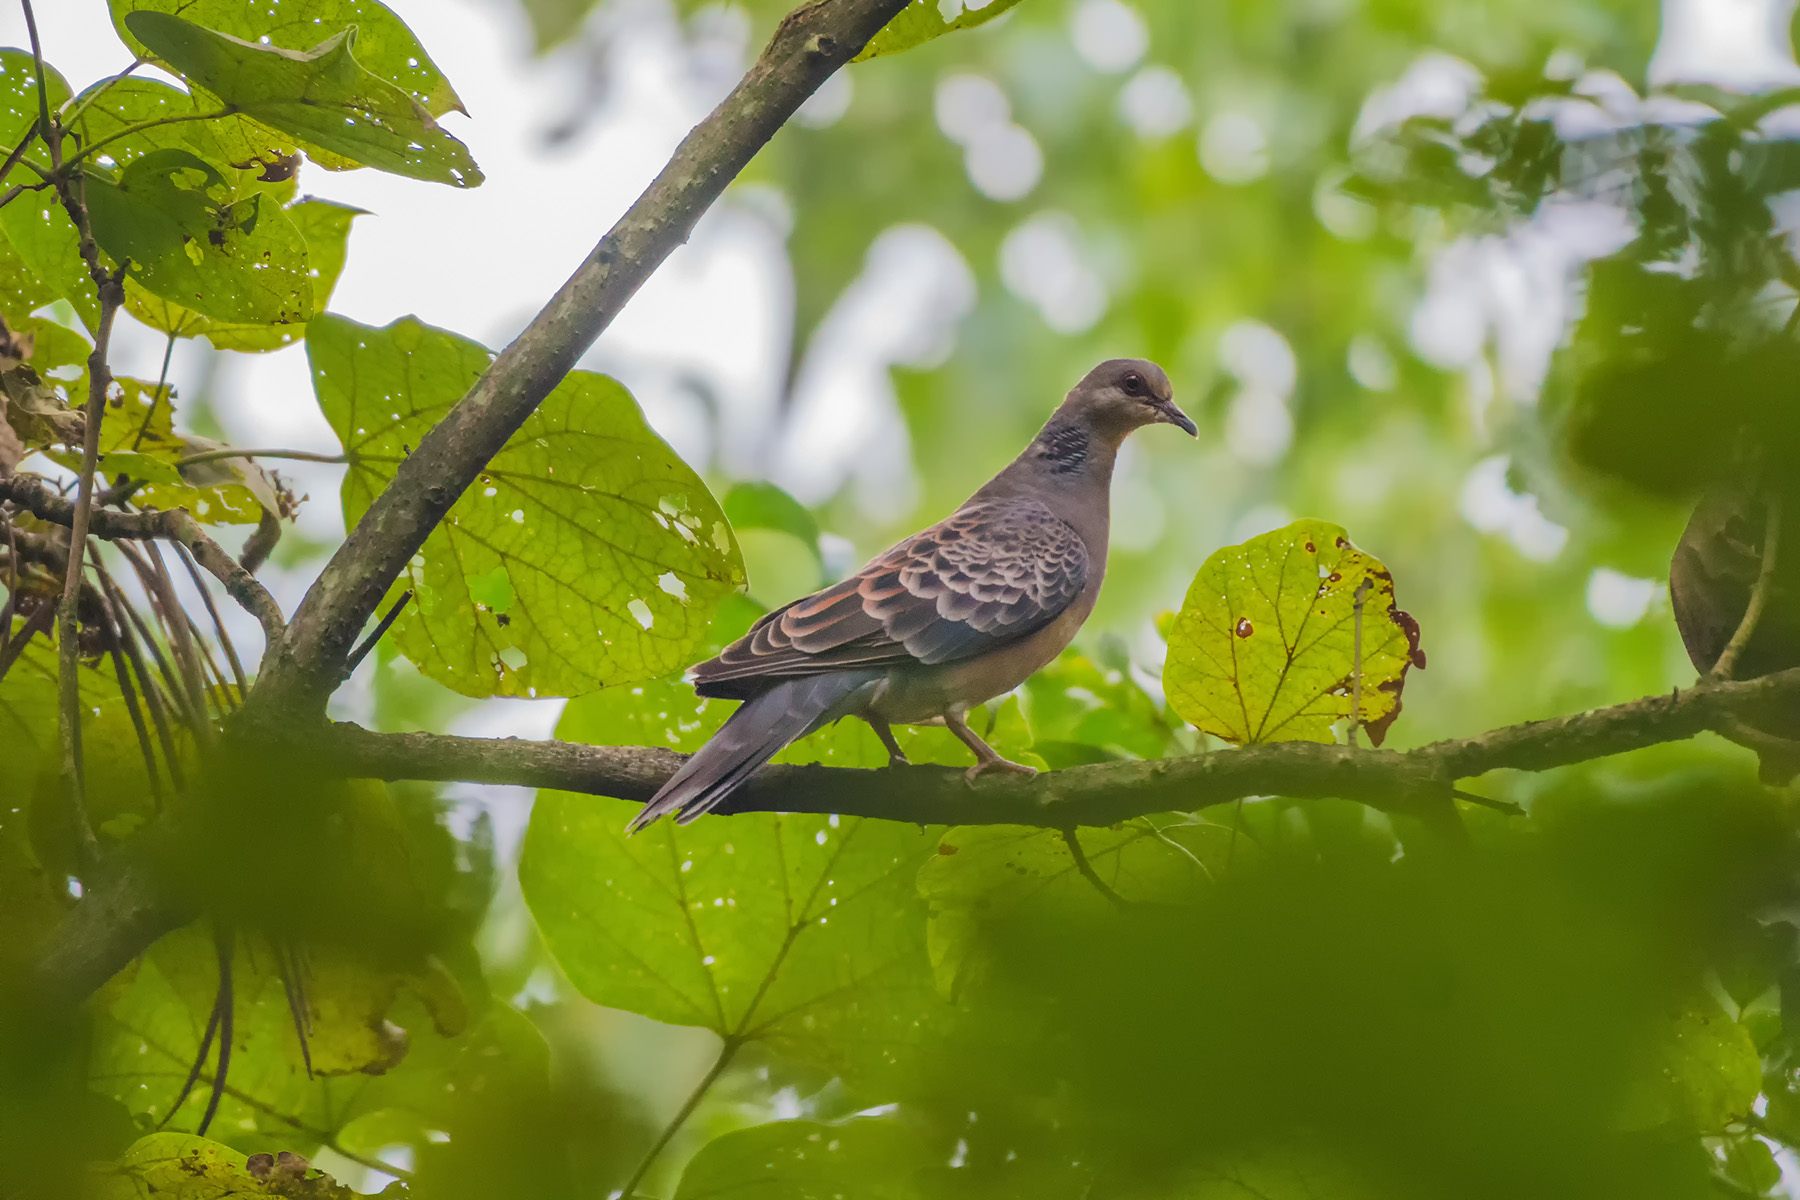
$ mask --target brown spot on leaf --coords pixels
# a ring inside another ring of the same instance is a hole
[[[1241,617],[1235,628],[1236,635],[1241,638],[1248,638],[1253,634],[1254,628],[1249,619]]]
[[[958,853],[959,847],[946,843],[941,843],[937,849],[937,854],[944,856],[954,855]]]
[[[1310,540],[1304,544],[1305,551],[1309,554],[1316,554],[1316,545]]]

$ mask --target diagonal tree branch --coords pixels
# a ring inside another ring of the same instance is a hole
[[[346,678],[346,658],[394,579],[472,481],[604,330],[645,280],[689,235],[700,217],[798,107],[904,7],[909,0],[808,0],[785,18],[760,57],[728,97],[684,139],[665,168],[528,326],[409,456],[333,557],[300,605],[285,637],[271,648],[238,728],[272,734],[298,717],[322,714],[327,697]]]

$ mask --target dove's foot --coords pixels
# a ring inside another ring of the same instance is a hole
[[[1036,768],[1007,760],[991,747],[967,725],[965,712],[953,710],[944,714],[945,725],[977,756],[977,764],[964,773],[966,779],[971,785],[983,775],[995,771],[1032,777],[1039,773]]]
[[[982,776],[991,773],[1014,774],[1029,778],[1034,777],[1040,773],[1037,768],[1008,760],[996,754],[993,758],[980,761],[965,772],[965,779],[972,785]]]
[[[871,717],[864,717],[881,741],[889,755],[889,768],[910,765],[910,761],[898,745],[888,722]]]

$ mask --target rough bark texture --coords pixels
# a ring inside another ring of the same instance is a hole
[[[1031,780],[1001,776],[969,785],[958,768],[920,765],[871,771],[817,766],[764,767],[722,812],[778,811],[835,813],[934,824],[1020,824],[1059,828],[1108,825],[1133,816],[1168,811],[1190,811],[1253,796],[1342,797],[1397,811],[1426,811],[1448,805],[1455,782],[1499,769],[1540,771],[1692,736],[1800,696],[1800,668],[1753,681],[1712,684],[1574,715],[1499,729],[1476,737],[1436,742],[1405,752],[1294,742],[1253,746],[1190,758],[1096,764],[1045,773]],[[351,724],[334,724],[311,747],[347,776],[530,785],[645,802],[675,772],[683,757],[668,750],[422,734],[379,734]]]

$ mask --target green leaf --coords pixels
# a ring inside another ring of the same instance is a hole
[[[416,593],[391,634],[395,645],[428,676],[466,695],[576,695],[614,684],[659,676],[686,664],[720,598],[743,584],[742,564],[728,526],[703,482],[650,430],[628,392],[612,379],[578,370],[557,387],[438,526],[396,586]],[[379,330],[327,315],[310,324],[306,340],[318,397],[351,462],[343,490],[346,520],[358,521],[409,453],[488,367],[492,355],[473,342],[406,318]],[[498,596],[496,569],[503,567],[514,597],[504,613],[480,607],[470,581]]]
[[[91,332],[98,325],[98,301],[94,282],[80,256],[78,232],[52,189],[22,193],[0,209],[0,230],[33,282],[20,279],[9,288],[21,294],[68,300]]]
[[[1109,914],[1117,904],[1079,871],[1068,844],[1057,830],[1007,826],[973,826],[948,829],[918,875],[918,892],[930,907],[928,947],[939,994],[955,999],[981,978],[980,948],[983,923],[1030,912],[1051,922],[1091,921]],[[1252,853],[1254,848],[1229,827],[1193,817],[1140,818],[1111,828],[1079,830],[1079,843],[1096,876],[1126,902],[1170,905],[1190,901],[1222,871],[1237,852]]]
[[[127,29],[186,79],[259,122],[297,138],[304,148],[322,150],[360,164],[419,179],[469,188],[483,179],[463,144],[440,129],[429,113],[405,92],[366,70],[353,54],[354,29],[345,29],[304,51],[262,45],[202,27],[164,12],[133,12],[122,18]]]
[[[221,442],[172,432],[172,395],[157,399],[156,384],[131,377],[115,377],[119,395],[109,406],[101,431],[102,471],[115,484],[125,477],[147,482],[133,494],[133,502],[147,509],[185,508],[203,524],[256,524],[266,511],[282,518],[292,516],[297,503],[276,474],[249,459],[229,458],[182,466],[183,457],[225,448]],[[58,450],[48,456],[70,470],[79,467],[80,453]],[[75,390],[86,395],[85,376]]]
[[[1661,1030],[1656,1054],[1640,1073],[1625,1096],[1621,1124],[1628,1129],[1647,1129],[1673,1124],[1704,1134],[1720,1134],[1727,1124],[1748,1115],[1763,1087],[1762,1061],[1748,1030],[1728,1015],[1711,996],[1700,995],[1671,1015]]]
[[[244,352],[267,352],[292,344],[305,333],[301,325],[262,325],[217,321],[142,290],[134,280],[127,279],[125,308],[135,317],[159,331],[185,337],[205,337],[217,349]],[[309,197],[287,207],[284,211],[305,242],[311,282],[313,312],[325,311],[344,264],[352,220],[367,210]]]
[[[889,1069],[919,1038],[919,1023],[949,1011],[934,998],[923,941],[925,915],[912,881],[936,836],[903,823],[810,815],[743,814],[681,826],[665,821],[629,839],[623,830],[638,804],[545,790],[535,804],[520,864],[521,887],[550,951],[578,989],[591,1000],[675,1024],[702,1026],[728,1038],[761,1040],[794,1057],[860,1078]],[[725,704],[711,700],[702,711],[673,684],[611,690],[571,703],[557,729],[561,739],[617,743],[642,730],[644,743],[693,748],[722,720]],[[836,749],[839,765],[874,765],[886,756],[861,722],[846,721],[789,752],[806,758]],[[852,739],[841,747],[818,745],[835,735]]]
[[[169,147],[133,159],[114,182],[90,171],[86,181],[86,195],[95,239],[115,260],[128,261],[130,276],[146,290],[224,321],[269,325],[303,322],[312,317],[312,283],[308,274],[306,242],[273,198],[258,193],[233,202],[223,174],[186,149]]]
[[[41,112],[35,60],[27,50],[7,48],[0,50],[0,157],[10,153],[39,120]],[[64,77],[46,62],[44,73],[50,110],[54,113],[70,98],[71,93]],[[43,142],[40,138],[26,156],[47,171],[49,163]]]
[[[819,526],[813,514],[781,488],[767,482],[747,482],[734,485],[727,494],[723,503],[724,511],[735,532],[754,528],[776,530],[789,534],[807,546],[818,557]]]
[[[967,0],[913,0],[906,8],[883,28],[853,60],[858,62],[877,57],[902,53],[950,32],[975,27],[996,18],[1016,5],[1020,0],[987,0],[986,4],[972,3]],[[947,18],[946,11],[954,14]]]
[[[60,290],[48,284],[23,259],[5,236],[0,235],[0,314],[5,316],[9,325],[14,328],[30,313],[60,297]],[[4,208],[0,208],[0,230],[4,229]],[[22,195],[14,203],[24,200]]]
[[[730,1132],[708,1142],[685,1167],[674,1200],[838,1200],[845,1197],[867,1200],[919,1200],[932,1193],[920,1187],[917,1173],[940,1165],[948,1157],[916,1130],[894,1119],[870,1117],[831,1123],[802,1120],[780,1121]]]
[[[156,150],[185,149],[201,158],[222,175],[229,185],[228,198],[234,201],[259,193],[271,193],[279,202],[292,198],[294,143],[243,115],[220,115],[221,103],[210,97],[196,95],[159,80],[130,78],[102,81],[85,90],[75,104],[81,111],[73,127],[76,142],[83,147],[101,144],[88,160],[115,171]]]
[[[367,70],[402,89],[434,116],[465,109],[448,81],[404,22],[385,6],[373,0],[305,0],[304,4],[266,5],[253,0],[108,0],[115,27],[133,52],[145,53],[150,49],[134,36],[127,18],[135,12],[157,12],[177,15],[201,26],[250,42],[262,41],[285,50],[306,50],[318,42],[322,34],[355,25],[357,32],[356,58]]]
[[[1305,520],[1214,553],[1198,572],[1170,632],[1164,681],[1171,708],[1201,730],[1237,744],[1292,740],[1331,742],[1333,723],[1351,717],[1357,592],[1366,579],[1370,586],[1362,610],[1361,717],[1372,742],[1379,746],[1400,705],[1400,693],[1409,665],[1425,666],[1415,622],[1395,606],[1393,577],[1378,560],[1353,546],[1340,526],[1321,521]]]
[[[1024,684],[1024,705],[1036,753],[1054,767],[1130,758],[1155,759],[1178,751],[1161,708],[1130,675],[1128,657],[1106,666],[1071,648]]]

